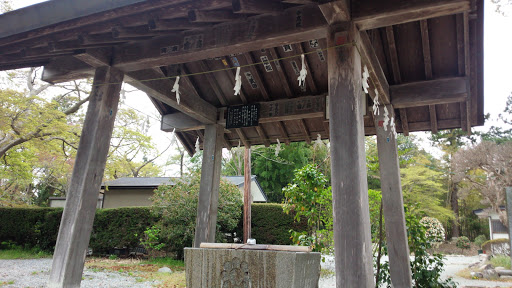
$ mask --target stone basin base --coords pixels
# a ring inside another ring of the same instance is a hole
[[[307,253],[299,252],[261,250],[226,249],[192,248],[185,248],[186,283],[187,287],[196,288],[204,287],[213,288],[298,288],[317,288],[320,275],[320,263],[321,257],[320,253],[314,252]]]

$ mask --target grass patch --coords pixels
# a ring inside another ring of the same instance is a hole
[[[25,249],[17,247],[18,248],[15,248],[0,250],[0,259],[32,259],[47,258],[51,258],[53,254],[35,249]]]
[[[507,269],[510,269],[511,267],[511,260],[509,256],[501,255],[495,255],[497,256],[493,256],[490,260],[490,263],[495,267],[503,267]]]
[[[157,265],[161,267],[165,266],[170,268],[174,271],[175,269],[179,270],[183,270],[184,268],[184,261],[178,260],[172,259],[174,258],[164,257],[160,257],[156,258],[152,258],[148,260],[141,262],[144,264],[152,264]]]

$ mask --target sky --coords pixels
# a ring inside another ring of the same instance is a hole
[[[512,36],[512,4],[505,8],[508,16],[504,16],[495,12],[496,6],[489,0],[485,0],[484,31],[484,113],[490,113],[491,117],[486,123],[484,127],[472,128],[476,131],[484,131],[492,125],[497,123],[496,119],[500,113],[502,113],[505,106],[507,96],[512,93],[512,74],[510,71],[512,67]],[[159,149],[163,150],[167,145],[170,134],[160,130],[160,124],[158,120],[158,113],[146,95],[140,92],[128,93],[124,105],[135,108],[144,114],[150,115],[151,126],[149,133],[158,145]],[[37,3],[44,2],[40,0],[13,0],[13,8],[17,9]],[[166,176],[175,176],[176,171],[176,167],[167,167]],[[169,153],[160,159],[160,163],[164,162],[170,154]],[[423,147],[429,150],[428,143],[423,143]],[[426,139],[424,134],[418,134],[422,139]],[[135,90],[131,88],[126,88],[129,90]]]

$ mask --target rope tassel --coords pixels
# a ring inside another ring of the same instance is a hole
[[[180,98],[179,85],[180,76],[177,76],[172,90],[171,91],[171,92],[175,92],[176,94],[176,100],[179,106],[180,102]]]
[[[362,76],[362,85],[365,93],[368,93],[369,84],[368,83],[369,75],[370,77],[367,66],[365,64],[364,69]]]
[[[373,106],[373,114],[375,115],[379,115],[379,107],[380,103],[378,97],[379,97],[379,93],[377,89],[375,89],[375,96]]]
[[[200,149],[199,138],[198,136],[195,144],[195,152],[198,153],[199,153]]]
[[[275,155],[277,158],[281,149],[281,144],[278,138],[277,140],[277,144],[275,150]]]
[[[298,80],[299,86],[301,86],[305,85],[305,80],[308,73],[305,66],[305,56],[303,53],[301,56],[302,64],[302,68],[299,75]]]
[[[241,85],[242,85],[240,73],[240,67],[237,67],[235,79],[234,95],[240,95]]]

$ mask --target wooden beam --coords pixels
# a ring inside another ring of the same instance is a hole
[[[215,10],[209,11],[199,10],[195,9],[188,12],[188,20],[192,23],[203,23],[222,22],[231,21],[236,19],[239,17],[236,15],[232,13],[234,12],[227,10]]]
[[[350,21],[351,17],[350,14],[350,1],[346,0],[319,0],[319,7],[323,14],[326,20],[329,25],[338,24],[344,22]]]
[[[232,69],[233,70],[224,70],[224,74],[225,72],[228,76],[227,77],[231,87],[233,87],[235,86],[235,82],[236,70]],[[245,87],[243,85],[240,90],[239,96],[243,104],[247,104],[248,102],[244,91]],[[228,57],[222,57],[222,58],[226,63],[230,63],[227,61],[229,61]]]
[[[228,102],[213,73],[207,73],[205,74],[204,74],[214,93],[217,97],[219,101],[223,106],[227,106]],[[204,71],[209,71],[213,70],[211,68],[206,61],[202,60],[203,61],[199,61],[200,68]]]
[[[467,99],[467,77],[454,77],[452,78],[445,78],[427,81],[415,82],[390,86],[391,102],[394,108],[402,108],[441,104],[446,104],[464,101]]]
[[[149,30],[164,31],[183,30],[187,30],[203,28],[212,26],[212,24],[206,23],[193,23],[189,22],[188,18],[180,18],[178,19],[150,19],[148,22],[148,26]]]
[[[135,38],[140,37],[155,36],[161,34],[159,32],[152,30],[151,31],[147,25],[141,26],[129,27],[125,27],[117,25],[117,26],[111,28],[112,37],[116,39],[123,38]]]
[[[360,30],[367,30],[426,19],[456,14],[470,10],[470,0],[396,0],[388,1],[362,0],[360,1],[352,1],[352,5],[351,9],[352,15],[352,19],[357,25]]]
[[[467,12],[456,15],[457,39],[458,63],[458,71],[460,76],[470,76],[471,71],[470,67],[471,63],[470,59],[469,50],[470,45],[469,40],[469,16]],[[470,134],[471,132],[471,85],[468,85],[468,96],[466,101],[460,104],[461,125],[462,129]]]
[[[80,287],[84,264],[84,256],[88,246],[97,204],[98,197],[117,111],[123,77],[123,73],[115,68],[103,67],[96,70],[86,116],[84,122],[72,176],[59,230],[49,282],[49,287]]]
[[[409,129],[408,122],[407,113],[405,108],[401,108],[403,109],[399,109],[400,114],[399,114],[402,125],[402,129],[404,136],[409,136]]]
[[[112,48],[98,48],[96,49],[88,49],[84,51],[75,54],[74,57],[78,59],[91,66],[96,68],[104,66],[110,66],[110,62],[112,57]]]
[[[362,101],[363,97],[361,78],[362,73],[360,56],[355,45],[329,49],[328,57],[329,117],[333,123],[330,127],[332,189],[334,229],[333,234],[334,238],[336,281],[336,287],[374,287],[369,213],[368,202],[368,193],[364,139],[364,126]],[[340,32],[339,27],[330,27],[327,36],[327,48],[336,46],[338,37],[345,37],[348,43],[354,41],[359,43],[360,38],[355,26],[351,24]]]
[[[207,125],[205,131],[205,139],[201,172],[201,179],[197,211],[196,225],[194,243],[194,248],[199,248],[201,243],[206,242],[215,242],[216,227],[217,221],[218,203],[222,156],[222,147],[221,142],[223,138],[223,128],[218,125]]]
[[[433,78],[432,71],[431,53],[430,48],[430,44],[428,26],[428,21],[426,20],[421,20],[420,23],[421,34],[422,42],[425,71],[425,73],[426,79],[429,80]]]
[[[192,157],[193,156],[195,152],[193,147],[188,141],[186,137],[182,132],[176,132],[176,136],[178,139],[182,144],[185,150],[186,150],[190,157]]]
[[[379,103],[384,104],[390,104],[389,88],[389,84],[374,50],[372,44],[366,31],[360,31],[360,48],[362,60],[369,69],[370,77],[375,85],[377,90],[379,91]],[[370,90],[370,94],[374,99],[375,95],[374,92]]]
[[[307,127],[306,123],[304,119],[299,119],[298,122],[300,127],[303,132],[305,139],[308,144],[311,144],[311,138],[309,130]]]
[[[89,65],[72,56],[59,57],[61,58],[54,59],[44,66],[44,68],[42,76],[42,80],[51,83],[67,82],[72,80],[84,78],[88,78],[94,75],[94,69]]]
[[[281,58],[280,57],[278,51],[274,48],[270,48],[269,50],[268,48],[270,55],[270,61],[276,63],[274,64],[278,67],[276,69],[279,79],[287,97],[288,98],[292,98],[293,94],[287,77],[286,72],[283,67],[284,67],[281,60],[277,60]]]
[[[283,7],[282,3],[278,0],[233,0],[233,9],[234,13],[247,14],[270,14],[277,15],[283,11]]]
[[[393,28],[392,26],[388,26],[387,28],[386,26],[386,34],[388,43],[392,69],[394,82],[396,84],[402,83],[401,79],[400,68],[399,64],[397,51],[396,46],[394,33]]]
[[[251,73],[254,79],[257,84],[263,98],[268,101],[270,98],[267,88],[265,84],[262,79],[263,79],[259,71],[254,64],[255,62],[253,56],[251,52],[243,53],[249,67],[250,73]]]
[[[378,124],[384,122],[384,114],[375,116],[374,123],[376,128],[378,155],[379,160],[383,210],[385,219],[386,235],[389,256],[391,281],[394,287],[412,287],[412,275],[410,265],[408,241],[401,184],[399,163],[396,137],[389,135],[389,127],[382,127]],[[394,113],[394,109],[391,105],[387,105],[387,110],[391,111],[389,116],[392,117]],[[402,108],[399,115],[402,119]],[[380,110],[385,109],[382,106]],[[406,119],[405,111],[403,111]]]
[[[252,201],[251,188],[252,181],[251,162],[251,148],[246,146],[244,150],[244,195],[243,199],[244,207],[243,212],[244,210],[243,217],[243,243],[246,244],[248,239],[251,238],[251,205]]]
[[[434,134],[438,132],[437,114],[437,112],[435,106],[436,105],[429,105],[429,112],[430,116],[431,130]]]
[[[289,145],[291,142],[289,135],[286,130],[286,128],[283,122],[281,120],[280,122],[276,122],[276,124],[278,128],[279,132],[281,136],[281,140],[282,138],[286,144]]]
[[[319,39],[325,37],[325,21],[318,7],[314,6],[303,6],[287,9],[280,16],[262,15],[251,17],[244,20],[220,24],[210,28],[184,32],[186,33],[159,37],[138,43],[122,45],[116,48],[113,65],[127,71],[178,63],[183,63],[221,56],[234,52],[245,52],[292,43],[307,41],[311,39]],[[166,47],[176,47],[177,52]],[[229,47],[236,44],[236,48]]]
[[[235,132],[238,134],[239,138],[242,142],[245,148],[246,147],[251,147],[251,143],[250,142],[241,128],[235,128]]]
[[[259,135],[263,142],[265,147],[269,147],[270,145],[270,141],[267,135],[267,134],[262,126],[260,125],[261,126],[256,126],[256,129]]]
[[[161,79],[166,77],[159,69],[145,69],[147,70],[133,71],[128,73],[125,75],[132,79],[128,83],[138,89],[145,92],[152,97],[180,111],[205,124],[217,123],[217,108],[207,102],[197,95],[192,86],[188,83],[189,79],[187,77],[183,77],[180,81],[181,102],[178,104],[175,97],[175,93],[170,91],[173,89],[175,79]],[[152,79],[159,79],[161,80],[150,80]]]

